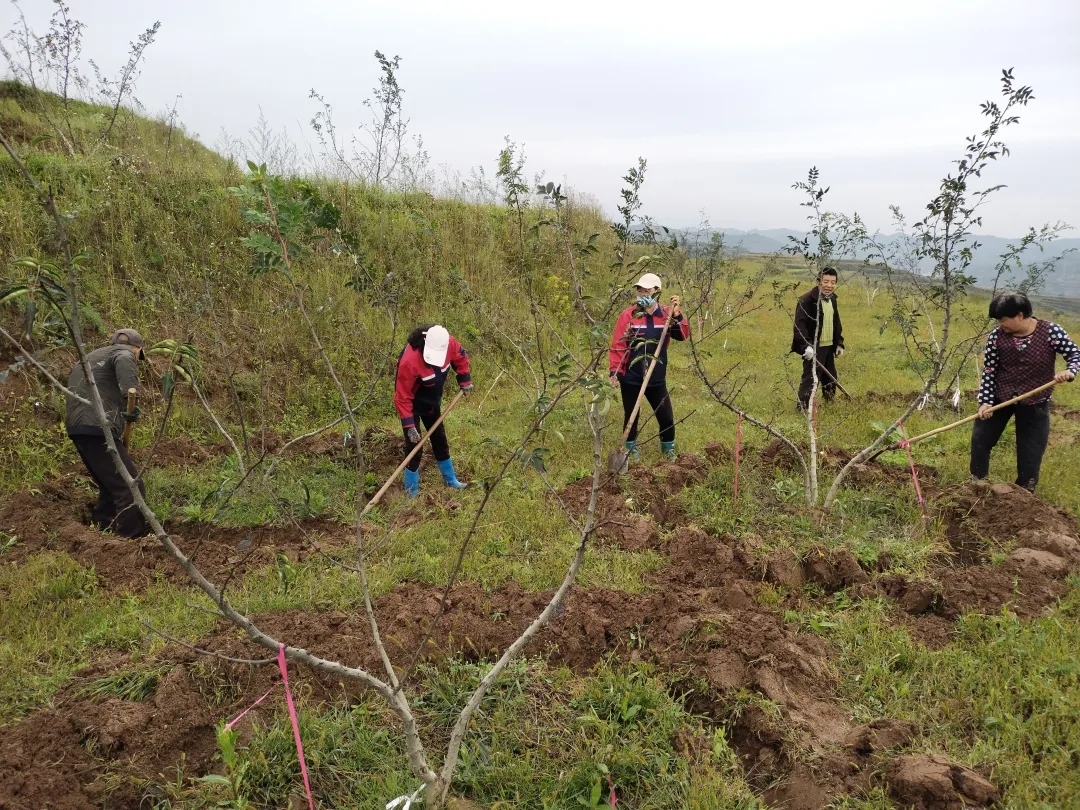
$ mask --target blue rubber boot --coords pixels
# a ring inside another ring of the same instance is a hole
[[[674,460],[678,457],[675,448],[675,441],[673,440],[668,442],[662,441],[661,446],[663,458],[666,460]]]
[[[419,470],[413,471],[405,469],[403,474],[404,486],[404,490],[407,497],[414,498],[418,496],[419,492],[419,480],[420,482]]]
[[[456,475],[453,464],[452,459],[448,459],[436,462],[443,477],[445,484],[450,487],[457,489],[465,489],[468,485],[459,481]]]
[[[640,457],[636,444],[636,440],[625,441],[625,446],[628,458],[634,461],[638,461]]]

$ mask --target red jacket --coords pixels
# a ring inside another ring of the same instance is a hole
[[[445,365],[441,367],[432,366],[425,362],[422,350],[418,350],[407,344],[399,358],[396,374],[394,403],[401,419],[403,430],[416,426],[415,412],[419,404],[425,411],[438,406],[442,397],[443,389],[449,368],[454,368],[459,386],[470,382],[470,365],[465,350],[455,338],[450,336]]]
[[[670,307],[657,306],[652,312],[645,313],[636,305],[623,311],[618,318],[609,350],[609,373],[618,375],[620,381],[633,385],[640,386],[650,362],[645,358],[654,354],[665,319],[670,315]],[[659,356],[657,366],[650,379],[650,387],[664,383],[666,378],[667,350],[670,340],[687,340],[690,334],[688,323],[681,314],[672,323]]]

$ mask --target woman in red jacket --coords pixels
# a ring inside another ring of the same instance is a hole
[[[461,391],[467,395],[472,391],[469,361],[465,351],[442,325],[433,324],[416,328],[408,335],[407,343],[399,359],[396,374],[394,403],[400,417],[405,438],[405,455],[422,440],[418,428],[418,419],[430,430],[441,414],[441,401],[448,370],[453,367]],[[430,437],[433,452],[444,481],[450,487],[463,490],[467,485],[459,481],[456,476],[444,427],[440,424]],[[418,496],[419,489],[419,467],[423,450],[419,450],[403,472],[405,493],[410,497]]]
[[[659,302],[661,280],[656,274],[646,273],[635,283],[636,303],[620,314],[613,335],[609,352],[610,385],[620,388],[624,411],[624,431],[634,406],[666,320],[671,317],[672,324],[661,348],[656,367],[645,390],[645,398],[653,409],[660,428],[661,447],[665,459],[676,458],[674,416],[666,384],[667,349],[671,338],[681,341],[689,338],[689,326],[682,315],[679,296],[671,296],[671,307],[663,307]],[[626,448],[631,458],[636,458],[637,417],[626,441]]]

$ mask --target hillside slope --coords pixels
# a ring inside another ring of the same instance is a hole
[[[108,143],[92,144],[97,109],[77,107],[85,151],[62,154],[23,87],[0,84],[1,126],[70,218],[74,247],[87,255],[79,279],[92,343],[119,325],[135,325],[150,339],[190,340],[201,360],[190,385],[166,376],[170,357],[157,354],[142,372],[149,393],[130,445],[167,536],[262,629],[292,648],[385,673],[366,611],[368,598],[423,743],[437,768],[462,705],[581,561],[567,599],[480,701],[455,762],[454,809],[624,807],[658,810],[868,810],[1078,806],[1080,582],[1080,384],[1056,389],[1038,495],[1012,485],[1012,435],[995,452],[991,486],[969,484],[967,428],[854,467],[830,512],[808,504],[800,464],[814,462],[824,485],[917,395],[922,368],[894,327],[894,302],[851,283],[839,289],[847,351],[837,366],[851,397],[821,403],[808,418],[793,407],[802,362],[790,352],[792,301],[813,282],[799,262],[708,262],[654,245],[622,245],[597,210],[550,204],[475,206],[413,194],[243,173],[165,125],[126,115]],[[0,807],[119,810],[306,806],[304,777],[274,655],[224,619],[157,540],[121,540],[88,520],[96,492],[62,427],[63,399],[3,345],[0,371]],[[287,668],[316,806],[380,810],[418,786],[397,716],[361,681],[301,664]],[[688,304],[693,340],[671,344],[667,370],[680,455],[662,460],[655,420],[642,418],[638,460],[611,474],[604,451],[621,448],[622,408],[604,365],[614,317],[602,311],[609,288],[646,268],[663,274],[667,295],[704,277],[718,286]],[[407,498],[395,470],[402,457],[402,426],[392,406],[392,369],[408,327],[438,317],[468,346],[476,390],[445,421],[454,462],[468,489],[448,489],[428,453],[420,465],[420,497]],[[5,157],[0,163],[0,285],[32,281],[16,258],[58,259],[56,229]],[[74,356],[43,294],[27,314],[24,295],[0,307],[2,323],[31,333],[22,343],[61,377]],[[275,215],[292,223],[296,262],[277,262],[259,194],[281,200]],[[953,407],[934,399],[903,424],[909,436],[956,420]],[[978,338],[986,301],[975,294],[955,314],[953,340]],[[359,412],[354,432],[305,315]],[[716,402],[695,363],[736,392],[740,415]],[[972,362],[960,369],[960,411],[971,411],[978,372]],[[387,496],[359,522],[355,508],[388,482]],[[259,701],[230,736],[222,725]]]

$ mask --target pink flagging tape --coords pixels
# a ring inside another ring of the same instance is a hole
[[[286,662],[283,644],[279,644],[278,657],[278,662],[285,694],[287,708],[293,732],[309,809],[315,810],[314,803],[301,740],[296,709],[288,682]],[[261,703],[276,689],[276,684],[251,705],[224,726],[225,731],[230,731],[242,720],[244,716]]]
[[[287,709],[292,727],[308,804],[310,810],[315,809],[300,733],[297,714],[291,691],[289,687],[284,645],[279,643],[278,658],[278,663],[284,687]]]
[[[225,725],[224,730],[230,731],[242,720],[245,715],[257,706],[275,690],[276,684],[274,685],[263,696],[258,699],[250,706]]]
[[[927,508],[923,497],[921,491],[910,443],[904,434],[904,429],[902,421],[898,425],[902,437],[900,445],[906,449],[909,460],[909,464],[917,497],[924,519],[927,518]]]
[[[616,791],[609,771],[606,775],[609,788],[609,807],[615,808],[617,804]]]
[[[737,414],[734,467],[734,483],[733,506],[737,505],[739,492],[739,480],[742,432],[741,426],[743,415],[741,412]]]

